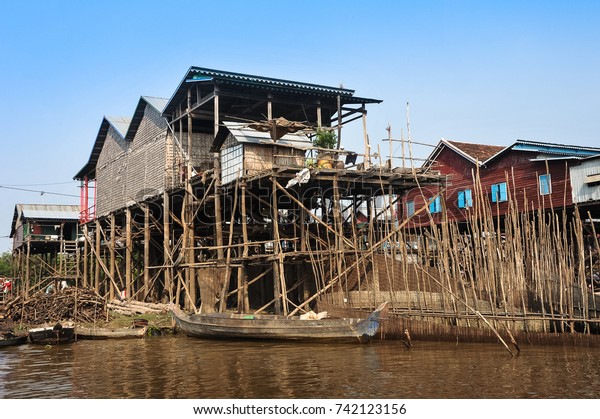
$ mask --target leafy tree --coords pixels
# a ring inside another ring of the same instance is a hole
[[[1,254],[0,255],[0,276],[8,277],[12,277],[13,273],[12,264],[12,253],[9,251],[7,251]]]

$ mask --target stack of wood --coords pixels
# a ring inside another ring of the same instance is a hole
[[[107,304],[107,308],[117,313],[125,315],[133,316],[138,314],[157,313],[166,313],[168,310],[168,305],[164,304],[154,303],[147,303],[136,301],[123,301],[116,299],[114,299]]]
[[[18,301],[11,306],[7,313],[12,320],[30,324],[50,323],[67,320],[71,320],[81,322],[95,322],[99,320],[107,320],[108,316],[105,301],[102,297],[95,293],[94,289],[84,288],[67,288],[57,293],[51,294],[47,294],[42,291],[38,292],[26,301]]]

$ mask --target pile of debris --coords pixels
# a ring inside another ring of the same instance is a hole
[[[140,314],[146,314],[151,313],[156,314],[168,312],[168,305],[159,303],[148,303],[131,300],[132,301],[123,301],[118,299],[114,299],[107,304],[107,308],[117,313],[129,316],[134,316]]]
[[[9,308],[6,314],[11,318],[13,322],[20,322],[28,324],[33,324],[50,323],[67,320],[90,323],[102,320],[108,320],[109,316],[107,312],[106,303],[105,299],[100,296],[91,288],[67,288],[57,293],[50,294],[40,291],[25,301],[18,301]]]

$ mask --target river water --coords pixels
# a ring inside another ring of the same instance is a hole
[[[354,344],[325,344],[215,341],[203,340],[178,335],[154,337],[136,340],[79,341],[70,345],[50,347],[27,345],[0,349],[0,398],[19,399],[23,398],[132,399],[191,399],[338,398],[342,399],[389,398],[415,399],[546,398],[600,398],[600,365],[597,348],[550,346],[523,346],[519,355],[513,358],[500,344],[459,344],[428,342],[414,342],[414,347],[409,350],[399,341],[376,341],[366,345]]]

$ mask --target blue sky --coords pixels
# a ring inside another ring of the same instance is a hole
[[[368,133],[375,150],[389,123],[394,136],[406,135],[406,103],[410,102],[410,129],[413,140],[436,145],[440,138],[509,146],[516,138],[600,147],[600,129],[600,1],[576,1],[316,1],[292,2],[274,1],[104,1],[31,1],[25,2],[0,1],[0,120],[4,129],[0,132],[0,185],[47,192],[43,194],[0,188],[0,251],[10,249],[10,226],[15,203],[79,203],[78,197],[54,196],[51,192],[78,196],[78,185],[71,179],[87,160],[104,115],[131,116],[141,95],[170,97],[190,65],[351,88],[360,96],[382,99],[384,103],[369,107]],[[362,126],[358,121],[344,132],[344,147],[360,150]],[[429,150],[415,147],[415,154],[425,158]]]

